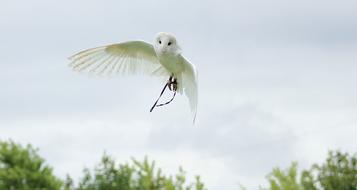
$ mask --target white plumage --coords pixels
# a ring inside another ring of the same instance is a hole
[[[131,41],[115,44],[94,48],[82,51],[70,57],[72,61],[70,65],[75,71],[86,72],[103,75],[128,74],[144,73],[155,76],[163,76],[172,77],[177,80],[177,91],[182,94],[183,92],[188,98],[194,121],[196,116],[198,99],[197,78],[197,72],[194,65],[181,55],[181,50],[174,36],[170,34],[161,32],[163,33],[158,33],[153,44],[142,41]]]

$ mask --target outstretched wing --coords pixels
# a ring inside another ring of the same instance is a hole
[[[198,85],[197,87],[198,79],[197,72],[195,66],[192,64],[186,59],[181,55],[183,61],[182,61],[184,66],[184,70],[182,74],[182,87],[185,94],[188,98],[190,106],[193,116],[193,122],[195,122],[196,115],[197,111],[198,97]]]
[[[82,51],[68,58],[72,61],[70,65],[75,71],[82,72],[87,72],[95,74],[105,75],[124,74],[131,74],[142,73],[158,75],[166,75],[165,71],[159,62],[154,49],[152,45],[146,42],[142,41],[130,41],[122,43],[109,45],[90,49]]]

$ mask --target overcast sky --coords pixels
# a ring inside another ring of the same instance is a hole
[[[301,168],[324,160],[328,151],[337,149],[357,153],[357,2],[353,0],[300,0],[202,1],[181,0],[177,1],[122,1],[106,0],[76,1],[34,0],[30,1],[2,0],[0,4],[0,87],[0,139],[32,144],[40,149],[40,154],[53,166],[57,175],[63,177],[68,173],[78,180],[84,167],[93,167],[105,151],[120,161],[129,161],[131,157],[142,159],[146,155],[157,161],[166,173],[175,173],[180,165],[191,175],[199,174],[210,190],[228,190],[239,189],[239,183],[251,189],[257,189],[259,184],[265,184],[265,177],[274,166],[286,167],[293,161],[299,161]],[[71,71],[67,57],[81,50],[112,43],[136,39],[140,39],[151,42],[157,32],[163,31],[175,34],[185,56],[197,67],[199,74],[199,104],[196,125],[192,126],[187,98],[179,95],[170,105],[156,109],[150,114],[149,109],[163,86],[162,81],[144,76],[104,78],[79,74]]]

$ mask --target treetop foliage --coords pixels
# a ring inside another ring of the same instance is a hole
[[[297,163],[295,162],[286,170],[282,170],[278,168],[273,169],[273,171],[269,174],[267,178],[270,186],[267,190],[320,190],[318,189],[327,190],[357,190],[357,155],[350,155],[347,153],[343,153],[339,151],[330,151],[327,158],[325,162],[321,164],[314,164],[309,170],[303,170],[300,174],[297,170]]]
[[[45,190],[49,189],[54,190],[61,189],[62,183],[60,179],[53,175],[52,168],[45,163],[44,159],[41,158],[37,153],[38,150],[34,149],[30,144],[24,147],[11,141],[7,142],[0,141],[0,189],[13,190]]]
[[[0,190],[89,190],[205,190],[204,184],[201,181],[199,176],[196,177],[194,182],[188,183],[186,179],[186,173],[181,167],[178,173],[173,176],[164,175],[161,169],[157,168],[155,162],[145,158],[142,162],[132,158],[132,164],[116,164],[113,158],[105,154],[100,162],[92,172],[88,169],[84,169],[83,176],[78,183],[78,185],[74,185],[72,178],[68,175],[66,179],[62,180],[53,175],[53,171],[38,154],[38,150],[29,145],[24,147],[11,141],[8,142],[0,141]]]
[[[106,154],[104,154],[100,162],[91,170],[87,168],[83,170],[83,177],[75,184],[69,175],[63,180],[57,177],[53,173],[53,169],[45,163],[45,160],[38,155],[38,150],[33,148],[32,145],[22,146],[11,141],[0,141],[0,190],[207,190],[198,175],[193,182],[186,181],[186,173],[181,167],[176,175],[165,175],[160,168],[157,167],[155,162],[146,158],[142,161],[133,159],[128,163],[120,164],[116,163],[114,159]],[[274,168],[267,178],[269,185],[267,188],[259,188],[262,190],[357,190],[357,155],[351,155],[337,151],[330,151],[326,160],[324,163],[312,165],[310,169],[303,170],[299,172],[297,162],[293,162],[290,167],[284,170],[279,168]]]

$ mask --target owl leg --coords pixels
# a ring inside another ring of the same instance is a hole
[[[175,91],[173,92],[177,91],[177,79],[172,76],[171,75],[167,83],[170,90],[171,91]]]

